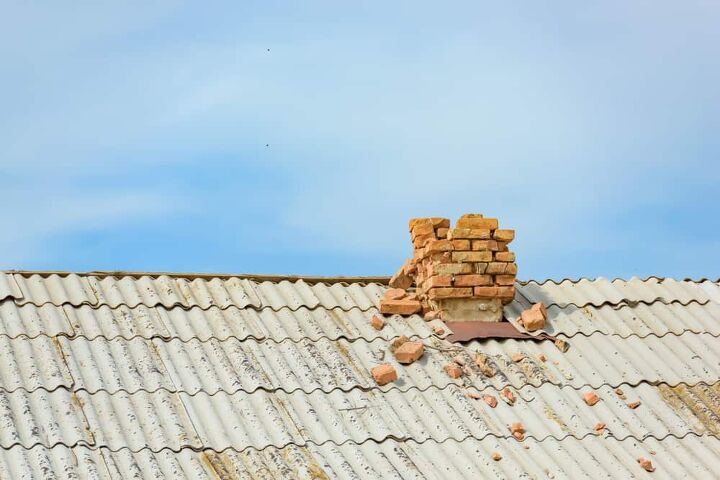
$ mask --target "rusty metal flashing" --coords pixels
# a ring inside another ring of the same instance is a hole
[[[497,322],[461,321],[459,322],[445,322],[446,325],[453,333],[445,339],[451,342],[464,342],[473,340],[492,339],[518,339],[538,341],[542,341],[546,340],[555,341],[555,337],[544,333],[534,336],[518,330],[510,323],[506,321]]]

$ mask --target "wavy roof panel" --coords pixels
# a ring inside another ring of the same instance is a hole
[[[426,322],[419,316],[385,316],[386,326],[380,332],[369,326],[385,287],[376,280],[352,283],[254,278],[139,274],[41,274],[0,272],[0,478],[35,478],[47,472],[83,478],[451,478],[499,477],[612,478],[645,477],[636,460],[639,455],[651,458],[657,469],[649,478],[709,478],[720,468],[720,288],[717,282],[663,279],[593,280],[519,283],[516,299],[504,311],[511,323],[534,300],[550,305],[546,332],[566,341],[570,348],[563,353],[550,342],[503,338],[452,344],[432,332],[441,321]],[[412,336],[427,345],[423,358],[409,366],[399,365],[388,350],[389,341],[400,335]],[[400,380],[379,388],[369,370],[382,361],[395,365]],[[513,406],[500,401],[495,409],[467,394],[494,394],[508,385],[518,397]],[[507,426],[516,420],[525,424],[527,439],[521,443],[512,438]],[[453,359],[465,364],[463,377],[451,379],[442,368]],[[473,362],[476,354],[484,355],[495,374],[487,378]],[[589,408],[581,396],[592,387],[602,400]],[[502,452],[503,460],[491,461],[492,451]],[[601,436],[594,431],[597,422],[606,424]]]

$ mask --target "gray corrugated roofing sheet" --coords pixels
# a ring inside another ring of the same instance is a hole
[[[452,344],[436,337],[421,317],[386,317],[386,327],[378,332],[368,325],[385,287],[372,283],[333,283],[202,277],[0,273],[0,477],[23,478],[76,475],[89,478],[364,478],[474,478],[478,476],[579,478],[586,477],[706,478],[720,471],[718,439],[720,419],[720,292],[717,282],[662,279],[589,280],[517,284],[519,293],[505,313],[511,321],[533,300],[550,304],[547,331],[567,341],[571,349],[563,353],[550,342],[498,340]],[[387,350],[389,340],[401,334],[419,338],[429,347],[421,360],[409,366],[398,365]],[[519,397],[513,407],[502,402],[494,409],[465,395],[469,391],[495,395],[509,384]],[[368,370],[383,360],[396,365],[400,381],[378,388]],[[466,362],[466,375],[453,381],[441,368],[459,354]],[[522,444],[509,437],[508,423],[522,420],[529,437]],[[479,351],[497,371],[487,379],[472,362]],[[651,458],[658,469],[652,475],[640,470],[635,459],[640,455]],[[582,393],[593,387],[603,400],[592,408],[583,403]],[[593,433],[596,422],[607,424],[602,437]],[[493,450],[505,456],[499,463],[489,459]],[[517,363],[509,358],[520,351],[528,356]],[[626,405],[635,399],[643,403],[635,410]],[[625,400],[613,392],[616,387],[624,389]]]
[[[99,449],[59,446],[49,449],[38,447],[27,449],[17,447],[0,451],[0,477],[17,479],[56,478],[110,479],[133,479],[154,480],[158,478],[176,479],[219,478],[256,480],[293,478],[304,480],[328,478],[374,480],[378,478],[443,480],[449,478],[524,478],[585,479],[604,478],[623,480],[629,478],[656,479],[705,479],[715,477],[720,444],[717,438],[688,436],[682,439],[669,438],[662,441],[651,439],[643,441],[596,438],[535,441],[531,439],[525,441],[526,449],[519,443],[493,439],[417,443],[413,441],[388,440],[382,443],[366,442],[362,444],[290,446],[279,449],[213,452],[184,449],[177,453],[168,451],[161,452]],[[641,456],[651,458],[657,469],[651,474],[638,469],[636,459]],[[504,456],[500,462],[491,461],[490,456],[495,450]]]

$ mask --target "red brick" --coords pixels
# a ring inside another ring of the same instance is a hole
[[[448,238],[447,237],[447,233],[448,235],[449,228],[443,227],[442,228],[438,228],[436,231],[436,234],[437,238],[442,239]]]
[[[439,288],[433,288],[428,291],[428,296],[430,299],[451,298],[462,298],[469,297],[473,296],[473,289],[469,287],[465,288],[453,288],[441,287]]]
[[[497,288],[497,297],[503,300],[504,303],[509,303],[514,298],[515,294],[515,286],[501,286]]]
[[[599,402],[599,398],[595,391],[590,391],[585,393],[584,392],[583,398],[586,404],[590,406],[592,406]]]
[[[432,225],[432,219],[430,218],[424,217],[422,218],[413,218],[409,220],[409,231],[413,232],[412,231],[416,226],[430,224],[428,225]]]
[[[507,252],[508,250],[507,243],[509,242],[502,242],[498,241],[498,251],[501,252]]]
[[[513,263],[506,263],[505,272],[503,273],[511,275],[516,275],[517,273],[517,264]]]
[[[505,273],[505,271],[507,263],[499,262],[489,262],[486,271],[487,274],[501,274]]]
[[[496,407],[498,402],[496,397],[492,395],[486,395],[488,394],[484,395],[483,394],[483,399],[486,403],[488,405],[492,408]]]
[[[543,303],[539,302],[532,305],[531,310],[537,311],[541,313],[542,317],[546,320],[547,320],[547,311]]]
[[[474,262],[488,262],[492,260],[492,252],[486,251],[457,251],[452,253],[452,258],[454,262],[461,262],[465,263]]]
[[[464,239],[460,239],[456,240],[451,240],[454,250],[470,250],[470,240]]]
[[[454,249],[452,241],[448,240],[431,240],[426,243],[425,250],[425,255],[429,255],[435,253],[451,251]]]
[[[486,239],[486,240],[491,238],[491,231],[486,229],[455,228],[449,230],[447,238],[450,239]]]
[[[455,363],[451,363],[444,366],[444,368],[445,372],[452,378],[456,379],[462,376],[462,368],[458,365]]]
[[[637,460],[641,468],[648,472],[653,472],[655,469],[652,463],[649,459],[643,457],[639,457]]]
[[[510,243],[514,238],[515,231],[508,229],[496,229],[493,234],[493,239],[505,242]]]
[[[462,228],[481,229],[494,230],[498,228],[498,220],[493,218],[471,217],[461,218],[456,221],[456,228]]]
[[[407,294],[405,290],[400,288],[390,288],[385,291],[383,298],[385,300],[398,300],[404,298]]]
[[[390,344],[389,347],[390,352],[393,353],[401,346],[405,343],[409,341],[408,337],[404,335],[401,335],[393,340]]]
[[[498,247],[497,241],[493,240],[472,240],[472,250],[477,251],[497,251]]]
[[[377,384],[381,386],[386,384],[397,380],[397,373],[395,369],[392,365],[388,364],[381,364],[371,369],[371,372]]]
[[[453,276],[449,275],[437,275],[429,278],[423,284],[424,288],[428,289],[438,287],[453,287]]]
[[[413,248],[418,249],[420,249],[424,247],[428,241],[435,239],[434,235],[423,235],[416,237],[413,241]]]
[[[528,309],[521,312],[520,323],[525,329],[529,331],[533,331],[544,328],[545,324],[545,319],[540,311],[532,309]]]
[[[380,312],[383,314],[388,314],[411,315],[417,313],[421,310],[421,305],[419,301],[406,299],[396,300],[389,300],[383,299],[380,303]]]
[[[459,287],[485,286],[493,284],[492,277],[489,275],[469,274],[471,275],[461,275],[455,276],[453,282],[454,286]]]
[[[498,296],[498,287],[482,286],[474,287],[473,292],[473,296],[483,298],[494,298]]]
[[[409,263],[409,259],[393,276],[390,280],[389,285],[394,288],[407,289],[412,285],[413,281],[413,276],[409,273],[410,269]]]
[[[515,281],[515,276],[513,275],[496,275],[495,278],[495,283],[500,286],[510,286],[514,285]]]
[[[376,315],[374,315],[371,319],[370,323],[373,328],[377,330],[382,330],[384,326],[384,320]]]
[[[514,252],[504,251],[499,251],[495,253],[495,261],[510,262],[514,262],[515,260],[515,254]]]
[[[420,358],[424,352],[424,345],[420,342],[409,341],[402,344],[399,348],[395,350],[394,354],[397,361],[402,364],[411,364]]]

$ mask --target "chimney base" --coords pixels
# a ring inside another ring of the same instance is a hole
[[[431,307],[435,310],[442,312],[441,317],[444,321],[465,322],[469,321],[488,322],[502,322],[503,308],[501,300],[497,298],[490,299],[478,298],[449,298],[430,301]]]

